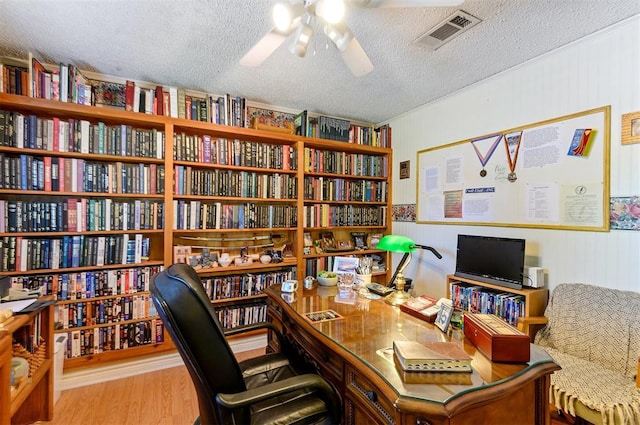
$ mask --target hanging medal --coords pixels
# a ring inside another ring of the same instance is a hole
[[[516,163],[521,140],[522,136],[522,130],[517,132],[510,133],[505,136],[505,144],[510,172],[508,175],[508,179],[510,182],[514,182],[517,180],[517,176],[515,172]]]
[[[485,167],[491,157],[496,149],[503,135],[499,134],[471,140],[471,143],[481,163],[482,167],[480,174],[481,177],[485,177],[487,174]]]

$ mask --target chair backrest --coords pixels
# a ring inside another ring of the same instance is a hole
[[[226,339],[222,328],[210,301],[195,270],[186,264],[174,264],[153,277],[150,284],[150,290],[159,315],[178,350],[190,374],[197,392],[200,414],[200,422],[204,424],[225,422],[217,408],[214,396],[218,393],[235,393],[245,391],[246,388],[239,365]]]
[[[549,323],[536,334],[536,343],[558,349],[565,353],[590,361],[631,378],[637,373],[637,362],[640,351],[640,317],[637,313],[640,309],[640,293],[615,289],[580,283],[562,283],[553,289],[545,313]]]

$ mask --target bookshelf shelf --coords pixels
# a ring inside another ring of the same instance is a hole
[[[149,241],[149,261],[98,266],[64,267],[17,271],[0,269],[0,275],[36,284],[53,276],[57,279],[67,275],[167,266],[174,263],[175,247],[188,246],[194,251],[186,261],[197,261],[203,247],[216,254],[227,253],[232,257],[245,253],[253,258],[253,263],[197,270],[203,281],[218,282],[247,279],[264,279],[254,289],[290,278],[301,279],[308,275],[315,275],[332,257],[350,255],[374,255],[388,261],[388,252],[369,250],[303,255],[304,233],[311,232],[317,240],[329,227],[340,240],[350,240],[352,231],[385,234],[390,230],[390,203],[391,149],[301,136],[292,134],[105,108],[0,93],[0,114],[20,114],[54,122],[86,121],[94,137],[88,149],[56,149],[45,143],[34,148],[14,145],[12,137],[0,130],[0,157],[20,161],[24,155],[40,161],[75,161],[94,164],[98,167],[144,167],[143,173],[153,174],[142,193],[132,193],[128,190],[108,190],[97,192],[78,190],[25,190],[21,188],[0,188],[0,201],[44,202],[63,203],[68,198],[86,202],[141,203],[157,205],[152,214],[159,214],[151,229],[129,230],[106,230],[90,227],[91,231],[2,231],[0,238],[13,238],[50,240],[66,237],[121,237],[141,235]],[[355,184],[379,185],[383,199],[321,201],[305,198],[304,179],[340,180]],[[65,360],[65,369],[141,356],[173,349],[173,345],[166,337],[163,342],[83,355]],[[224,326],[243,325],[234,318],[247,315],[255,319],[261,319],[260,305],[266,305],[262,293],[213,299],[219,309]],[[128,147],[125,155],[108,150],[118,148],[117,141],[108,149],[95,141],[95,131],[104,128],[121,128],[124,137],[126,125],[138,133],[151,148]],[[370,217],[367,222],[333,225],[305,223],[305,208],[355,209],[357,218],[363,212]],[[370,164],[364,172],[360,167],[338,172],[310,167],[308,152],[341,158],[349,164]],[[229,208],[227,222],[219,226],[205,224],[199,214],[209,208]],[[61,299],[58,308],[80,303],[103,302],[147,293],[105,295],[79,300]],[[232,197],[231,180],[245,182],[263,180],[249,191]],[[223,192],[209,192],[211,179],[221,175],[230,178],[229,184],[222,183]],[[260,220],[239,225],[238,220],[252,208],[261,213]],[[112,324],[98,324],[55,331],[95,332]],[[286,261],[261,264],[258,257],[270,252]],[[374,279],[385,283],[390,276],[388,271],[374,272]],[[131,321],[121,320],[116,325],[125,325],[155,319],[145,317]],[[214,158],[206,149],[210,139],[217,150]]]
[[[495,310],[494,314],[498,315],[515,326],[517,323],[517,317],[543,316],[548,300],[548,290],[543,288],[531,288],[515,289],[465,278],[460,277],[453,275],[447,275],[447,288],[446,293],[447,297],[453,300],[455,305],[457,299],[460,303],[461,296],[453,294],[452,286],[456,285],[462,288],[476,288],[478,293],[484,293],[499,294],[499,297],[506,298],[510,301],[515,299],[517,304],[522,303],[519,314],[513,313],[506,311]],[[468,302],[462,301],[467,307],[463,310],[473,311],[472,303],[469,298]],[[496,300],[492,304],[500,303]]]
[[[136,319],[122,320],[117,322],[107,323],[103,323],[85,326],[80,326],[57,329],[53,332],[57,334],[62,333],[67,333],[71,331],[83,331],[104,328],[112,327],[115,325],[120,325],[137,324],[144,321],[159,320],[159,316],[151,316],[140,319]],[[75,303],[84,302],[89,302],[89,300],[75,300]],[[121,297],[120,298],[124,297],[133,296],[134,294],[129,295],[121,295],[117,297]],[[113,296],[110,298],[114,298]]]

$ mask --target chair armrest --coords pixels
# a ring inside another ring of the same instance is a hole
[[[242,392],[231,394],[218,393],[216,396],[217,403],[229,409],[235,409],[245,407],[269,399],[295,391],[306,389],[311,389],[316,390],[321,394],[320,397],[326,402],[330,412],[337,412],[339,407],[335,393],[330,385],[323,378],[318,375],[312,374],[303,374],[288,378]]]
[[[248,332],[257,330],[266,329],[271,330],[277,337],[282,347],[282,336],[280,331],[273,323],[269,322],[258,322],[258,323],[242,326],[224,330],[225,336],[230,336],[242,334]]]
[[[517,328],[521,331],[529,336],[532,343],[538,330],[548,323],[548,319],[543,316],[531,316],[529,317],[518,317],[518,323]]]

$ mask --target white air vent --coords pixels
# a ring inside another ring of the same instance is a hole
[[[433,28],[417,38],[414,42],[422,45],[430,49],[435,50],[442,46],[444,44],[481,22],[481,20],[463,11],[458,10]]]

